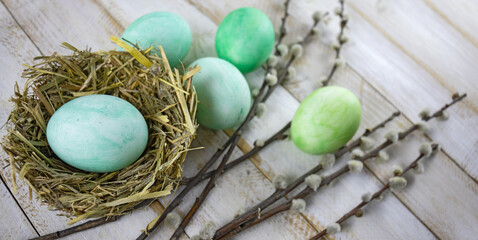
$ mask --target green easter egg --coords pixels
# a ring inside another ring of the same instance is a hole
[[[56,155],[62,160],[68,164],[79,169],[90,172],[112,172],[123,168],[129,165],[138,159],[145,149],[148,139],[148,127],[141,113],[132,105],[128,102],[120,98],[108,95],[91,95],[77,98],[68,102],[58,109],[49,120],[47,127],[47,136],[48,144]]]
[[[196,66],[200,66],[201,70],[193,76],[192,83],[197,93],[198,103],[196,118],[200,124],[212,129],[225,129],[232,128],[240,124],[246,117],[251,105],[251,96],[249,87],[244,77],[239,70],[230,63],[224,60],[217,58],[208,57],[199,59],[189,65],[191,67]]]
[[[359,127],[361,119],[361,106],[359,101],[352,92],[344,88],[335,86],[327,86],[319,89],[313,92],[304,99],[295,113],[291,125],[291,137],[296,146],[304,152],[312,154],[323,154],[333,152],[337,150],[348,142],[353,136]]]
[[[216,35],[215,42],[216,50],[218,57],[227,60],[237,67],[241,72],[245,73],[250,72],[260,67],[267,60],[273,49],[275,36],[274,28],[269,18],[261,11],[255,8],[249,7],[237,9],[228,14],[219,25]]]
[[[123,38],[132,43],[137,44],[143,49],[153,46],[152,53],[161,56],[158,47],[162,45],[171,67],[176,67],[186,56],[191,45],[192,37],[191,31],[186,21],[180,16],[170,12],[159,11],[147,14],[137,19],[127,27],[122,36]]]

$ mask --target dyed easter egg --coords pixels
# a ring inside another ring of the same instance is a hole
[[[122,36],[123,38],[132,43],[137,44],[143,49],[153,46],[152,53],[161,56],[159,50],[159,46],[162,46],[167,57],[171,67],[177,66],[186,56],[191,45],[192,37],[191,31],[186,21],[180,16],[170,12],[159,11],[147,14],[137,19],[127,27]]]
[[[215,42],[216,50],[218,57],[227,60],[237,67],[241,72],[245,73],[250,72],[260,67],[267,60],[273,49],[275,36],[274,28],[269,18],[261,11],[255,8],[249,7],[237,9],[228,14],[219,25],[216,35]]]
[[[141,113],[132,105],[128,102],[120,98],[108,95],[91,95],[77,98],[68,102],[58,109],[49,120],[47,127],[47,139],[50,146],[54,153],[62,160],[68,164],[79,169],[90,172],[109,172],[121,169],[132,163],[140,157],[146,146],[148,139],[148,127]]]
[[[333,86],[327,86],[319,89],[313,92],[304,99],[295,113],[291,125],[291,137],[296,146],[304,152],[312,154],[323,154],[336,151],[350,140],[358,129],[361,119],[361,108],[359,100],[355,96],[355,95],[345,88]]]
[[[212,129],[226,129],[234,127],[240,124],[246,117],[251,105],[251,96],[249,87],[244,77],[239,70],[230,63],[221,59],[209,57],[199,59],[192,63],[189,67],[200,66],[201,70],[193,76],[192,83],[197,93],[198,103],[196,118],[200,124]]]

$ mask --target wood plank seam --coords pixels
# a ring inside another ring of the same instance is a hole
[[[356,7],[351,4],[349,4],[355,11],[371,25],[381,33],[388,40],[397,47],[414,61],[420,66],[426,70],[432,77],[438,80],[442,86],[454,93],[451,89],[446,86],[442,84],[443,79],[430,69],[426,66],[424,66],[422,62],[415,57],[394,40],[392,38],[389,34],[385,33],[384,31],[362,12],[357,9]],[[476,183],[478,184],[478,179],[476,179],[472,176],[452,157],[448,154],[446,154],[459,169],[460,169],[470,178]],[[373,88],[393,106],[397,109],[399,109],[382,94],[371,84],[368,84]],[[465,100],[461,103],[463,103],[472,110],[476,112],[477,110]],[[362,77],[363,76],[349,66],[356,73],[362,78],[369,83],[369,81]],[[411,122],[410,118],[403,114],[406,119]],[[445,153],[444,149],[440,150]]]
[[[374,22],[365,14],[361,11],[353,4],[349,3],[349,6],[356,12],[366,21],[385,37],[389,41],[409,57],[427,72],[441,84],[444,87],[452,93],[456,92],[452,87],[447,84],[445,80],[441,77],[426,64],[413,55],[412,53],[405,49],[405,47],[400,44],[395,40],[379,26]],[[478,109],[466,100],[462,102],[465,104],[476,113],[478,113]]]
[[[21,25],[13,14],[3,1],[4,0],[0,0],[5,9],[7,10],[10,15],[17,25],[27,37],[30,41],[35,47],[39,52],[42,55],[44,55],[42,51],[40,49],[32,39]]]
[[[6,188],[11,196],[12,196],[12,198],[15,202],[18,207],[22,212],[22,213],[28,221],[29,223],[35,231],[35,232],[39,237],[40,235],[38,231],[21,206],[18,201],[15,197],[15,196],[7,184],[2,173],[0,171],[0,178],[2,182],[2,184],[6,186]]]
[[[461,34],[477,48],[478,48],[478,40],[477,40],[471,36],[465,31],[460,27],[451,21],[451,19],[446,16],[443,12],[438,9],[438,7],[429,0],[424,0],[425,2],[430,8],[432,10],[445,20],[447,23],[455,29]]]
[[[438,236],[432,231],[431,231],[430,227],[425,224],[424,223],[412,210],[399,199],[399,200],[408,210],[416,218],[435,236]],[[398,109],[395,105],[390,102],[387,98],[372,85],[353,69],[351,67],[351,69],[359,75],[361,79],[366,81],[368,85],[369,85],[396,109]],[[249,159],[260,172],[270,181],[272,181],[271,177],[266,174],[264,170],[258,165],[253,160]],[[312,219],[309,219],[306,215],[301,213],[301,215],[305,220],[307,222],[312,226],[312,228],[318,232],[321,231],[313,223]],[[198,6],[193,2],[189,0],[188,0],[188,4],[189,3],[195,7],[198,11],[202,13],[202,12]],[[292,93],[291,93],[289,89],[285,88],[286,91],[295,99],[299,102],[301,101]],[[206,17],[210,19],[214,22],[214,19],[213,19],[208,15],[204,13],[202,14],[206,16]],[[373,176],[379,180],[380,182],[380,180],[377,175],[373,174]],[[239,147],[244,153],[248,151],[245,151],[239,146]],[[455,160],[452,159],[453,162],[458,165]],[[407,120],[411,122],[409,118],[406,118]],[[348,66],[349,67],[347,63],[346,66]]]
[[[417,216],[415,212],[399,197],[393,192],[391,192],[392,196],[393,196],[413,215],[418,219],[418,221],[424,225],[437,239],[440,239],[438,235],[433,231],[431,227],[426,224],[421,218]],[[377,178],[379,182],[383,185],[387,184],[385,183],[387,182],[382,181],[376,173],[371,170],[367,164],[364,164],[364,166],[367,170],[367,172],[368,172]],[[437,154],[436,152],[435,154]]]

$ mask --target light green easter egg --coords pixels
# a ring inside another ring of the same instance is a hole
[[[296,146],[304,152],[312,154],[323,154],[333,152],[337,150],[348,142],[353,136],[359,127],[361,119],[361,106],[359,101],[352,92],[344,88],[335,86],[331,86],[321,88],[313,92],[304,99],[297,110],[293,118],[291,125],[291,137]]]
[[[197,93],[198,103],[196,118],[200,124],[212,129],[225,129],[232,128],[240,124],[246,117],[251,105],[251,96],[249,87],[244,77],[239,70],[230,63],[224,60],[217,58],[208,57],[199,59],[189,65],[191,67],[196,66],[200,66],[201,70],[193,76],[192,82]]]
[[[58,109],[49,120],[47,127],[47,136],[48,144],[56,155],[62,160],[68,164],[79,169],[90,172],[112,172],[123,168],[129,165],[138,159],[145,149],[148,139],[148,127],[141,113],[132,105],[128,102],[120,98],[108,95],[91,95],[77,98],[68,102]]]
[[[158,46],[162,46],[169,61],[171,67],[178,67],[179,62],[183,61],[187,54],[191,45],[192,37],[191,31],[186,21],[180,16],[170,12],[159,11],[147,14],[137,19],[127,27],[122,36],[123,38],[132,43],[137,44],[143,49],[145,49],[151,46],[155,47],[152,51],[152,53],[161,56]]]
[[[260,67],[267,60],[273,49],[275,36],[274,28],[269,18],[261,11],[255,8],[249,7],[237,9],[228,14],[219,25],[216,35],[215,42],[216,50],[218,57],[227,60],[237,67],[241,72],[245,73],[250,72]]]

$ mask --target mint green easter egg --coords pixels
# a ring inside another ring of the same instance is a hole
[[[179,62],[183,61],[187,54],[191,45],[192,37],[191,31],[186,21],[180,16],[171,12],[159,11],[147,14],[137,19],[128,26],[121,37],[132,43],[137,44],[143,49],[153,46],[152,53],[161,56],[159,50],[159,46],[162,46],[169,62],[171,67],[178,67]]]
[[[246,117],[251,105],[251,96],[249,87],[244,77],[239,70],[230,63],[224,60],[217,58],[208,57],[199,59],[190,64],[190,67],[196,66],[200,66],[201,70],[193,76],[192,83],[196,91],[199,103],[198,104],[196,118],[200,124],[212,129],[227,129],[232,128],[240,124]]]
[[[291,125],[291,137],[296,146],[303,151],[310,154],[322,154],[334,152],[347,143],[353,136],[359,127],[361,120],[361,106],[359,101],[352,92],[344,88],[335,86],[327,86],[319,89],[313,92],[304,99],[295,113]]]
[[[241,72],[245,73],[250,72],[260,67],[268,58],[274,47],[274,41],[275,37],[274,28],[269,18],[261,11],[255,8],[249,7],[235,9],[227,15],[220,24],[217,31],[215,41],[216,50],[218,57],[227,60],[237,67]]]
[[[56,155],[67,164],[82,170],[90,172],[112,172],[123,168],[129,165],[138,159],[145,149],[148,139],[148,128],[144,118],[138,110],[130,103],[120,98],[108,95],[90,95],[77,98],[66,103],[55,112],[50,119],[47,126],[47,136],[48,144]]]

